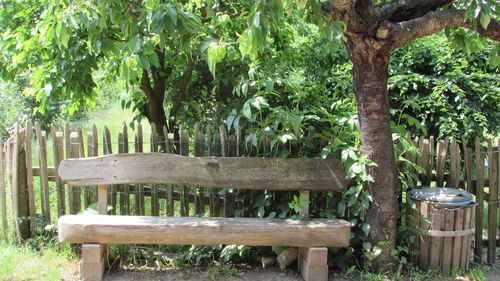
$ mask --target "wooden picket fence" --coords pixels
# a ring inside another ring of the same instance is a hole
[[[197,126],[191,136],[180,127],[178,140],[164,128],[164,133],[159,137],[154,123],[148,131],[139,124],[135,126],[133,139],[126,124],[114,139],[106,126],[100,135],[95,125],[86,135],[81,129],[71,130],[68,123],[59,132],[53,125],[48,133],[40,129],[40,125],[28,123],[26,127],[17,129],[13,136],[2,145],[0,151],[0,204],[3,230],[12,227],[19,239],[29,237],[34,228],[35,218],[41,214],[45,221],[52,222],[63,214],[76,214],[92,206],[96,201],[96,187],[68,186],[60,180],[56,171],[60,162],[67,158],[81,158],[116,153],[145,152],[163,152],[183,155],[236,157],[258,155],[256,148],[245,144],[246,137],[240,127],[234,135],[228,134],[225,127]],[[500,248],[498,239],[500,164],[500,142],[493,146],[493,140],[487,140],[485,148],[477,137],[473,145],[468,145],[463,137],[460,144],[456,140],[447,138],[440,140],[422,137],[412,140],[421,153],[407,156],[410,160],[424,168],[426,172],[419,175],[422,185],[435,186],[445,186],[465,189],[476,196],[475,236],[474,253],[477,261],[481,261],[483,248],[487,246],[487,262],[493,264]],[[240,191],[249,193],[241,197],[238,190],[219,190],[182,186],[133,184],[112,186],[108,195],[110,214],[131,215],[158,215],[175,216],[203,215],[233,217],[237,210],[254,205],[255,191]],[[269,141],[263,141],[262,151],[269,148]],[[287,144],[283,149],[296,150],[292,145]],[[487,216],[487,225],[483,225],[483,216]],[[320,146],[326,145],[328,140],[321,140]],[[5,185],[4,174],[9,187],[8,192]],[[32,164],[38,162],[37,167]]]

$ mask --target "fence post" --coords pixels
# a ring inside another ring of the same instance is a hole
[[[13,171],[12,176],[12,199],[16,231],[18,238],[18,240],[30,238],[31,237],[29,216],[29,201],[27,189],[26,152],[23,145],[25,138],[25,129],[21,133],[17,124],[15,125],[16,129],[14,139],[12,154],[12,167]]]
[[[163,131],[165,142],[165,152],[169,154],[170,154],[174,153],[175,149],[175,143],[173,143],[174,135],[169,133],[167,127],[163,125]],[[173,185],[167,185],[166,190],[167,194],[166,198],[167,204],[167,216],[174,216],[174,210],[173,189]]]
[[[475,221],[475,247],[474,254],[476,262],[482,262],[482,248],[483,220],[483,199],[484,177],[484,159],[481,151],[480,138],[476,136],[475,141],[475,145],[476,173],[476,201],[477,203]]]
[[[181,201],[180,199],[181,205],[181,216],[189,216],[189,212],[190,210],[189,206],[190,198],[189,187],[187,186],[182,186],[181,191]],[[183,126],[179,126],[180,152],[179,154],[183,156],[188,156],[189,154],[189,136],[184,130]]]
[[[4,236],[5,238],[6,236],[8,226],[7,221],[7,213],[6,202],[7,204],[6,195],[5,183],[4,170],[4,161],[3,159],[4,143],[0,143],[0,194],[1,206],[2,224]],[[7,145],[7,143],[4,144]]]
[[[81,209],[81,199],[80,186],[78,186],[72,185],[70,189],[71,193],[69,197],[71,198],[70,205],[70,213],[73,214],[78,214],[78,213]],[[81,156],[80,149],[79,139],[80,139],[77,132],[72,132],[70,135],[70,158],[78,158]]]
[[[159,205],[158,190],[158,186],[157,184],[153,184],[151,190],[151,210],[152,216],[158,216],[159,214]],[[155,123],[151,123],[151,142],[150,146],[151,148],[151,152],[158,152],[158,135],[156,125]]]
[[[498,163],[498,155],[500,151],[494,152],[491,138],[488,142],[488,161],[489,173],[488,171],[489,179],[489,191],[488,214],[488,241],[487,262],[492,264],[495,263],[496,255],[496,244],[497,222],[498,209],[497,211],[498,202],[497,200],[498,194],[498,175],[499,170]]]
[[[26,154],[26,187],[28,192],[29,208],[30,226],[30,230],[33,231],[35,227],[35,218],[36,214],[35,199],[33,184],[32,151],[33,133],[32,126],[31,122],[28,122],[26,128],[25,150]]]
[[[55,172],[55,180],[57,196],[57,201],[58,217],[66,214],[65,193],[64,185],[58,174],[58,169],[61,162],[64,157],[64,136],[62,132],[57,132],[53,124],[51,127],[51,136],[53,143],[53,156]]]
[[[194,134],[194,156],[199,157],[203,156],[204,145],[203,142],[205,138],[205,136],[199,133],[199,125],[197,124],[195,125]],[[205,204],[203,188],[199,187],[196,188],[195,202],[195,206],[196,206],[195,210],[196,214],[203,214],[204,212],[204,208]]]
[[[144,208],[144,185],[140,183],[137,185],[135,201],[136,214],[143,216],[145,211]],[[135,139],[135,152],[138,153],[142,153],[143,151],[143,132],[141,123],[138,123],[137,127],[137,131]]]
[[[36,133],[38,141],[38,146],[40,169],[41,196],[42,202],[42,212],[47,222],[51,222],[50,201],[48,179],[47,149],[45,133],[46,132],[42,132],[41,127],[39,122],[36,122],[35,125]]]

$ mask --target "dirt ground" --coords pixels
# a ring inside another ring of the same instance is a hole
[[[181,281],[210,281],[214,280],[225,281],[235,280],[242,281],[300,281],[302,280],[298,274],[292,271],[286,272],[282,272],[277,268],[256,268],[252,269],[239,270],[235,276],[228,277],[226,276],[220,276],[216,277],[213,273],[207,271],[199,272],[173,271],[131,270],[118,270],[110,273],[105,276],[104,281],[116,281],[120,280],[135,281],[154,281],[158,280]]]
[[[139,270],[117,270],[107,273],[104,279],[106,281],[154,281],[158,280],[181,281],[212,281],[216,280],[223,281],[302,281],[300,275],[295,271],[289,270],[285,272],[275,267],[270,268],[249,268],[239,269],[235,275],[229,277],[217,272],[192,270],[163,270],[161,271],[149,269]],[[487,270],[485,281],[500,281],[500,260],[489,270]],[[329,276],[329,280],[342,281],[352,280],[356,281],[365,279],[359,276],[354,276],[348,279],[330,271]],[[483,280],[458,276],[453,279],[448,278],[446,279],[435,278],[431,279],[423,279],[430,281],[442,281],[446,280],[469,281],[483,281]],[[403,281],[423,280],[419,279],[409,278]]]

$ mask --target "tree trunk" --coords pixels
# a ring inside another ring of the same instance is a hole
[[[373,262],[374,268],[380,270],[389,268],[393,263],[390,253],[396,244],[396,223],[398,211],[398,198],[400,189],[395,162],[394,153],[390,123],[389,104],[387,87],[388,73],[388,67],[390,56],[390,48],[383,46],[369,38],[349,37],[347,45],[353,65],[353,82],[356,99],[358,117],[360,126],[361,153],[372,160],[377,165],[367,168],[375,181],[368,183],[368,187],[373,199],[368,211],[366,221],[371,227],[369,239],[373,246],[382,247],[382,252]]]
[[[160,81],[155,81],[155,85],[152,86],[147,70],[144,70],[143,75],[141,81],[141,89],[144,93],[146,97],[148,102],[144,106],[143,113],[146,117],[150,123],[155,123],[157,130],[158,136],[163,136],[163,126],[167,126],[166,113],[163,105],[165,93],[165,79],[160,79]]]

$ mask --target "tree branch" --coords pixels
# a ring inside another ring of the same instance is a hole
[[[149,79],[148,71],[145,69],[144,69],[142,74],[140,87],[141,89],[145,94],[148,100],[153,100],[154,98],[154,92],[152,87],[151,86],[150,77]]]
[[[174,120],[176,119],[171,117],[175,117],[177,113],[181,106],[182,102],[184,99],[187,89],[188,86],[192,76],[192,74],[194,67],[194,63],[193,58],[189,55],[187,55],[188,59],[186,69],[183,75],[182,81],[179,90],[172,107],[170,111],[170,120]],[[170,126],[171,129],[174,126]]]
[[[432,11],[421,17],[400,23],[394,23],[386,21],[377,31],[377,39],[392,40],[394,43],[393,47],[396,48],[402,46],[407,43],[418,38],[434,34],[442,30],[447,27],[462,27],[470,29],[474,29],[472,22],[464,21],[465,17],[465,10],[443,10],[445,11],[434,12]],[[492,19],[486,30],[479,25],[475,30],[482,35],[495,41],[500,41],[500,23],[497,21]]]
[[[372,19],[375,14],[375,10],[373,5],[372,0],[359,0],[355,2],[355,9],[358,14],[362,17],[366,19]]]
[[[376,12],[380,20],[388,20],[392,22],[398,22],[407,21],[413,19],[418,18],[426,14],[427,12],[436,10],[438,8],[446,5],[454,1],[452,0],[398,0],[390,2],[381,4],[375,7]]]

